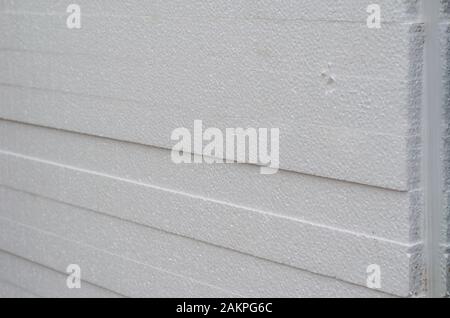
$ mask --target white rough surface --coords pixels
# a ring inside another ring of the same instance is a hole
[[[63,269],[60,273],[49,268],[2,251],[0,251],[0,280],[17,286],[25,292],[39,297],[54,298],[107,298],[116,298],[121,296],[116,293],[112,292],[100,287],[91,284],[86,281],[82,280],[82,288],[78,289],[71,289],[67,288],[66,283],[67,275]],[[20,295],[15,295],[15,297],[23,297]],[[0,283],[0,296],[1,294],[1,285]]]
[[[400,136],[362,132],[330,127],[309,126],[300,126],[295,130],[291,129],[295,134],[289,135],[286,130],[281,130],[280,151],[281,168],[321,176],[393,188],[399,190],[406,190],[410,188],[410,164],[416,159],[411,151],[407,149],[409,138]],[[177,127],[192,127],[194,118],[203,117],[190,110],[192,121],[173,123],[168,126],[160,123],[172,120],[164,114],[160,117],[158,112],[131,107],[134,103],[88,98],[79,96],[42,92],[34,90],[12,89],[8,88],[0,90],[1,98],[5,102],[0,117],[98,135],[168,148],[174,144],[170,139],[170,133]],[[240,125],[236,120],[227,124],[221,124],[220,127],[277,127],[270,125],[256,123],[248,119],[247,124]],[[205,127],[215,126],[211,121],[205,121]],[[125,105],[124,112],[119,111]],[[112,129],[111,122],[116,123]],[[111,107],[117,111],[111,112]],[[45,113],[39,110],[45,108]],[[83,113],[84,108],[89,113]]]
[[[206,125],[217,127],[279,127],[282,133],[281,146],[281,167],[285,169],[401,190],[408,190],[410,162],[415,159],[408,146],[418,127],[410,119],[416,115],[414,103],[419,101],[423,32],[420,24],[388,24],[377,32],[367,28],[364,23],[342,23],[331,21],[292,21],[284,23],[262,20],[257,21],[204,18],[186,18],[86,17],[83,28],[74,32],[57,26],[65,23],[65,16],[6,14],[1,32],[12,35],[1,38],[0,67],[5,71],[0,74],[0,84],[43,89],[52,100],[53,93],[47,90],[110,98],[108,106],[127,100],[124,113],[119,108],[114,113],[114,122],[126,125],[128,134],[119,136],[113,125],[98,133],[104,135],[169,148],[172,144],[168,137],[174,128],[192,125],[194,119],[202,118]],[[73,116],[69,128],[54,118],[54,126],[86,132],[93,129]],[[26,105],[16,104],[18,98],[5,95],[6,108],[12,108],[16,114]],[[97,107],[89,107],[85,116],[100,118],[104,116]],[[330,84],[321,74],[325,71],[336,79]],[[138,101],[139,110],[130,109],[128,101]],[[78,114],[84,113],[75,102],[67,106],[75,107]],[[38,107],[39,100],[33,100],[33,107]],[[58,103],[56,113],[64,111]],[[316,41],[326,37],[328,41]]]
[[[232,1],[226,0],[222,1],[214,0],[156,0],[143,2],[139,0],[112,1],[108,0],[78,0],[77,3],[81,5],[87,14],[123,15],[161,17],[169,16],[182,17],[208,17],[217,18],[222,17],[248,19],[268,19],[337,20],[342,22],[355,21],[365,21],[367,17],[366,10],[368,2],[360,0],[324,0],[320,1],[312,0],[279,0],[275,2],[270,0],[242,0]],[[56,0],[25,1],[11,0],[0,0],[0,11],[47,13],[48,14],[62,13],[66,12],[66,3]],[[419,11],[420,0],[380,0],[376,2],[384,9],[383,21],[388,22],[416,19]]]
[[[205,296],[218,295],[223,296],[227,293],[212,289],[205,295],[205,286],[218,286],[226,290],[235,290],[234,295],[229,291],[228,296],[294,297],[351,295],[356,296],[360,291],[363,295],[384,296],[366,288],[356,287],[339,281],[305,272],[226,249],[216,247],[196,241],[120,220],[34,196],[2,188],[2,198],[9,202],[7,196],[19,196],[24,205],[17,206],[16,213],[8,213],[8,202],[1,212],[0,222],[7,232],[14,231],[20,238],[19,243],[15,243],[9,236],[11,232],[1,236],[2,243],[18,252],[24,257],[38,257],[40,261],[52,264],[62,264],[72,257],[72,261],[81,265],[88,280],[106,285],[117,291],[119,284],[128,274],[119,274],[116,282],[108,282],[107,276],[117,274],[115,264],[125,262],[131,273],[137,265],[144,266],[151,276],[143,275],[139,287],[119,291],[132,296],[142,296],[149,292],[153,295],[172,295],[184,296],[201,295]],[[191,282],[192,286],[186,290],[176,286],[170,286],[175,283],[164,276],[172,275],[181,283]],[[25,244],[33,240],[38,248],[31,248]],[[112,261],[110,265],[99,266],[108,261]],[[56,261],[52,258],[60,256],[62,260]],[[23,230],[24,225],[28,226],[30,230]],[[61,244],[67,246],[58,251]],[[42,247],[46,253],[37,250]],[[155,276],[162,277],[155,282]]]
[[[383,267],[386,274],[383,290],[406,294],[409,292],[411,258],[409,254],[414,255],[421,251],[416,244],[401,244],[374,237],[368,237],[335,229],[275,217],[247,209],[186,196],[141,185],[65,167],[52,166],[47,164],[2,154],[0,158],[0,174],[5,185],[35,193],[111,215],[204,241],[234,249],[306,270],[350,281],[354,283],[365,284],[366,278],[366,268],[371,264],[378,264]],[[334,262],[329,262],[330,257]]]
[[[38,298],[39,296],[33,294],[13,284],[4,281],[0,281],[0,298]]]
[[[29,1],[0,0],[0,251],[0,264],[20,268],[46,267],[54,274],[37,274],[59,285],[59,276],[71,262],[82,266],[86,281],[124,296],[217,297],[305,297],[309,296],[358,297],[408,296],[422,293],[422,204],[420,184],[420,118],[423,29],[418,12],[419,0],[379,0],[383,13],[383,29],[370,31],[365,25],[367,2],[360,0],[292,0],[272,1],[172,0],[140,1],[82,0],[82,30],[65,29],[66,4],[56,0]],[[169,160],[170,132],[180,126],[191,127],[194,119],[203,119],[205,126],[228,127],[277,127],[281,129],[281,166],[284,170],[273,176],[259,176],[257,166],[241,164],[210,166],[204,165],[174,166]],[[382,266],[382,288],[379,292],[365,288],[367,266],[374,263]],[[18,285],[20,270],[11,271],[11,283],[31,290],[28,285]],[[323,78],[322,74],[333,76],[334,82]],[[33,276],[21,282],[33,282]]]
[[[154,193],[177,192],[182,195],[241,207],[260,215],[270,214],[321,226],[344,230],[367,236],[372,236],[405,243],[415,242],[421,240],[421,191],[401,192],[372,187],[283,171],[269,177],[262,175],[257,167],[239,164],[217,165],[200,164],[192,165],[176,165],[170,159],[170,151],[162,149],[97,137],[0,120],[0,149],[25,156],[102,174],[111,178],[121,179],[151,187]],[[41,192],[48,197],[52,193]]]
[[[69,264],[78,264],[82,270],[82,274],[85,281],[95,283],[118,293],[132,297],[203,297],[207,295],[211,297],[228,297],[237,295],[207,284],[203,284],[191,279],[162,270],[156,269],[115,255],[92,247],[67,240],[39,230],[0,218],[2,229],[0,236],[0,241],[4,250],[61,272],[65,270]],[[62,281],[64,284],[67,276],[64,276]],[[13,239],[18,236],[20,240]]]

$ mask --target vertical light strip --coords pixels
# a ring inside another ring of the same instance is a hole
[[[424,73],[423,128],[424,162],[424,173],[423,177],[425,201],[426,228],[425,233],[425,253],[427,261],[427,277],[428,297],[439,297],[443,296],[442,263],[442,254],[440,248],[442,229],[443,199],[441,155],[442,129],[441,125],[442,115],[442,66],[439,25],[441,0],[422,0],[423,12],[426,33],[424,58],[425,64]]]

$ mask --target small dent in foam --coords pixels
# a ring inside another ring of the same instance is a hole
[[[326,85],[327,85],[326,92],[327,95],[332,93],[335,91],[336,81],[336,75],[333,73],[332,68],[332,63],[328,62],[327,67],[321,71],[321,76],[324,80]]]

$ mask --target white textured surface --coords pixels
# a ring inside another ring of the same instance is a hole
[[[167,233],[84,210],[15,191],[2,189],[2,198],[7,200],[7,196],[19,196],[24,205],[18,207],[13,215],[7,213],[8,208],[2,209],[0,221],[6,232],[0,238],[7,249],[13,249],[22,256],[59,267],[70,259],[84,267],[86,279],[133,296],[154,295],[162,294],[168,296],[198,296],[208,292],[210,296],[268,296],[268,295],[305,297],[310,296],[331,296],[346,295],[357,296],[360,291],[364,294],[358,296],[376,296],[376,293],[368,290],[320,276],[315,275],[246,255]],[[10,238],[10,231],[22,233],[20,243]],[[140,281],[138,286],[123,284],[131,275],[135,282]],[[208,286],[213,285],[225,289],[234,289],[234,293],[222,291]],[[117,275],[117,282],[108,282],[110,275]],[[127,272],[119,274],[119,266],[126,266]],[[31,239],[36,248],[30,248],[27,244]],[[29,214],[30,204],[35,210]],[[26,229],[22,223],[28,224]],[[64,224],[71,224],[69,228]]]
[[[408,190],[408,172],[409,166],[415,158],[407,148],[409,137],[381,134],[376,135],[369,133],[329,127],[299,125],[297,129],[290,128],[293,134],[288,134],[289,129],[282,129],[280,144],[280,159],[282,168],[321,176],[377,185],[402,190]],[[193,119],[203,117],[193,109],[187,110],[191,119],[185,122],[172,123],[172,117],[179,113],[182,118],[184,113],[177,111],[159,117],[159,111],[132,107],[137,103],[107,101],[71,95],[5,87],[0,89],[1,98],[5,103],[0,117],[29,122],[120,139],[170,148],[170,133],[177,127],[192,127]],[[245,124],[240,124],[241,118],[227,124],[208,121],[204,121],[206,127],[210,126],[219,127],[278,127],[275,125],[248,120]],[[170,122],[169,125],[162,125],[163,122]],[[113,128],[111,122],[118,123]],[[219,118],[223,116],[214,111]],[[45,113],[39,110],[45,108]],[[121,110],[126,105],[126,109]],[[111,112],[112,107],[115,111]]]
[[[96,134],[170,148],[170,132],[177,127],[190,126],[194,119],[202,118],[206,125],[222,128],[243,126],[260,127],[279,127],[282,133],[281,146],[281,166],[285,169],[407,191],[410,164],[414,159],[408,147],[417,129],[415,103],[419,101],[423,33],[419,23],[391,23],[376,32],[366,27],[364,23],[346,23],[331,21],[288,21],[281,23],[263,19],[222,19],[203,17],[147,17],[90,16],[84,17],[83,28],[74,32],[57,26],[65,24],[65,15],[44,15],[8,13],[3,15],[2,33],[9,35],[0,39],[0,67],[5,70],[0,75],[1,91],[6,105],[0,116],[18,120],[22,111],[28,109],[28,103],[21,101],[31,93],[33,109],[46,107],[47,111],[36,115],[27,110],[30,122],[42,123],[41,117],[55,113],[51,126],[91,133],[96,126]],[[123,133],[114,126],[98,127],[105,114],[97,105],[106,105],[112,120],[126,127],[127,132]],[[320,74],[328,70],[336,81],[330,85]],[[68,124],[61,117],[68,114],[66,109],[77,112]],[[81,117],[98,118],[88,125]],[[90,100],[81,107],[79,97]],[[70,92],[78,95],[61,96],[61,92]],[[20,90],[20,100],[11,85]],[[43,90],[29,92],[29,87]],[[73,101],[60,103],[61,98]]]
[[[282,171],[270,177],[260,175],[258,168],[248,165],[174,165],[170,159],[170,151],[163,149],[40,127],[26,125],[0,120],[0,150],[13,153],[58,164],[71,169],[84,170],[84,178],[93,178],[92,173],[101,173],[97,178],[120,184],[133,184],[137,189],[147,185],[147,192],[183,197],[187,200],[197,199],[199,205],[214,203],[218,206],[233,205],[247,210],[249,215],[264,215],[269,213],[276,217],[289,218],[307,223],[345,230],[367,236],[379,237],[406,243],[420,239],[420,222],[421,204],[420,191],[408,192],[389,191],[385,189],[315,177]],[[44,179],[44,187],[37,186],[35,178],[30,182],[12,175],[10,185],[18,187],[34,187],[28,189],[38,189],[44,195],[51,196],[54,191],[44,189],[51,184]],[[73,203],[86,205],[86,199],[75,200],[75,193],[66,191],[66,197],[72,197]],[[173,212],[163,209],[162,219],[168,217]],[[55,187],[64,191],[69,185]],[[100,205],[94,194],[93,204]],[[216,215],[221,215],[219,211],[211,210]],[[133,206],[119,213],[125,213]],[[204,212],[197,214],[201,217]]]
[[[0,280],[0,298],[37,298],[40,296],[35,295],[24,289],[13,284],[3,281]]]
[[[14,284],[19,288],[30,293],[35,296],[52,298],[65,297],[75,298],[79,297],[83,298],[87,297],[92,298],[111,298],[122,297],[116,293],[107,290],[84,281],[81,282],[83,288],[77,289],[71,289],[67,288],[66,283],[67,276],[62,268],[60,273],[49,268],[2,251],[0,251],[0,262],[1,266],[0,277],[0,281],[4,281],[10,284]],[[14,295],[14,297],[23,297],[20,295]]]
[[[366,2],[361,0],[294,0],[272,1],[174,0],[140,1],[82,0],[82,30],[69,30],[65,28],[66,4],[56,0],[27,1],[0,0],[0,251],[0,265],[9,269],[10,284],[41,296],[52,296],[65,282],[64,270],[71,262],[81,265],[88,286],[99,286],[123,296],[205,297],[270,296],[386,297],[390,295],[405,296],[422,292],[422,192],[420,186],[420,120],[423,31],[418,12],[418,0],[382,0],[383,29],[371,30],[366,27]],[[281,170],[277,175],[261,176],[258,167],[244,164],[222,165],[174,165],[170,160],[170,132],[181,125],[191,128],[194,119],[203,119],[205,127],[278,127],[281,131]],[[380,291],[366,289],[366,268],[371,264],[382,265],[382,287]],[[49,280],[48,287],[33,289],[30,283]],[[323,72],[336,78],[332,83],[322,77]],[[21,279],[21,272],[37,273]],[[10,294],[16,290],[3,287]]]
[[[204,218],[210,222],[205,227],[200,218],[192,218],[195,222],[183,225],[185,229],[179,228],[168,218],[165,224],[156,225],[166,231],[169,227],[178,234],[198,239],[289,265],[312,272],[335,277],[358,284],[364,284],[366,280],[366,267],[371,264],[379,264],[384,270],[383,291],[406,296],[409,291],[409,268],[416,265],[416,253],[420,252],[417,247],[404,246],[379,240],[360,237],[325,229],[319,229],[261,217],[264,223],[255,218],[249,220],[235,211],[227,211],[234,216],[235,220],[215,220],[206,212]],[[148,256],[147,262],[164,260],[158,247],[148,246],[147,241],[163,241],[155,238],[154,230],[122,225],[111,219],[108,222],[114,230],[102,225],[106,218],[92,215],[77,214],[73,211],[65,213],[62,208],[51,208],[44,205],[42,209],[34,202],[6,193],[2,189],[1,196],[4,207],[1,212],[2,217],[19,218],[19,222],[27,222],[34,226],[47,226],[46,230],[59,231],[57,235],[66,236],[74,235],[73,240],[95,244],[95,240],[103,240],[102,249],[118,248],[115,254],[132,253],[134,258]],[[166,235],[166,242],[173,242],[169,248],[164,248],[164,252],[174,255],[176,249],[181,248],[181,242],[176,243],[176,237]],[[20,215],[32,209],[34,204],[36,210],[23,217]],[[38,219],[44,211],[49,216],[43,219]],[[228,224],[229,229],[223,226],[219,227],[213,224]],[[7,213],[16,206],[13,216]],[[148,224],[147,220],[136,220],[136,222]],[[64,214],[71,216],[70,220],[64,220]],[[147,206],[155,206],[158,204],[150,201]],[[180,215],[180,223],[188,219]],[[83,232],[92,227],[92,233]],[[134,246],[130,252],[128,245]],[[128,218],[121,215],[116,215],[120,218]],[[63,225],[70,224],[70,229]],[[125,242],[120,238],[127,237]],[[161,267],[168,268],[169,264]],[[213,236],[212,233],[221,233]],[[329,262],[330,257],[334,262]],[[310,242],[316,242],[313,246]]]
[[[199,17],[219,17],[255,19],[280,19],[325,20],[352,21],[365,21],[367,17],[366,10],[367,2],[359,0],[323,0],[319,1],[311,0],[280,0],[275,2],[270,0],[240,0],[236,1],[204,0],[156,0],[143,2],[139,0],[112,1],[108,0],[80,0],[76,2],[81,5],[86,12],[91,14],[122,15],[160,17],[178,17],[182,16]],[[52,14],[57,13],[65,13],[67,4],[57,0],[23,1],[11,0],[0,0],[0,10],[20,12],[31,12]],[[419,8],[419,0],[381,0],[377,3],[387,10],[384,15],[385,22],[400,21],[416,18]]]

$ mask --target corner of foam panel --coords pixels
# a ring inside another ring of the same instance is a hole
[[[424,213],[424,194],[421,188],[415,190],[409,191],[409,242],[414,243],[423,241],[424,235],[424,224],[425,220]]]
[[[424,59],[425,45],[425,24],[420,22],[410,23],[408,32],[409,34],[409,69],[407,82],[408,84],[408,140],[407,144],[408,154],[408,187],[410,199],[409,212],[410,210],[409,223],[410,228],[409,235],[409,240],[413,245],[408,252],[409,260],[409,297],[423,297],[426,295],[427,277],[427,271],[424,242],[425,211],[424,192],[422,185],[422,165],[424,152],[422,133],[423,103],[423,97],[424,89],[423,82],[425,57]],[[406,9],[409,15],[418,15],[420,5],[420,1],[409,1],[405,0]]]
[[[415,23],[410,25],[409,30],[409,69],[407,82],[408,88],[407,115],[408,113],[408,141],[407,145],[408,149],[408,189],[413,190],[420,189],[422,153],[422,135],[421,133],[422,125],[421,121],[422,117],[423,91],[424,52],[425,36],[425,31],[423,23]]]
[[[426,269],[426,264],[424,252],[424,245],[421,243],[410,248],[409,255],[410,260],[409,265],[409,277],[410,281],[409,290],[409,297],[424,297],[426,293],[427,280]]]
[[[423,74],[424,58],[425,36],[425,27],[424,23],[413,23],[409,25],[408,33],[409,45],[408,51],[409,57],[410,67],[408,75],[409,75],[410,79],[416,79],[420,78]]]

